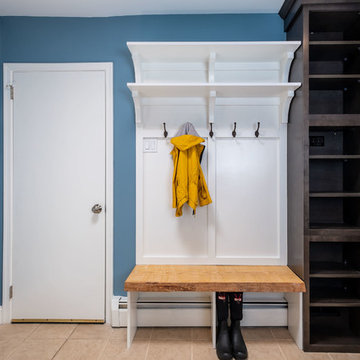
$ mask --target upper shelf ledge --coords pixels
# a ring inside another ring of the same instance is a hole
[[[142,97],[209,97],[212,91],[216,91],[216,97],[240,98],[255,97],[282,97],[289,91],[293,92],[302,85],[299,83],[211,83],[180,83],[154,84],[148,83],[144,84],[132,83],[127,84],[132,93],[135,91]]]
[[[244,82],[241,72],[246,76],[246,72],[257,72],[257,76],[253,75],[254,82],[264,80],[284,82],[288,82],[289,71],[295,52],[302,43],[297,41],[263,42],[256,42],[128,42],[127,44],[134,62],[136,83],[154,82],[153,77],[155,73],[156,80],[160,80],[162,71],[168,80],[170,76],[176,76],[175,71],[191,70],[194,81],[199,82],[227,82],[221,80],[222,75],[233,80],[238,76],[237,82]]]
[[[288,113],[291,101],[294,95],[294,91],[301,86],[301,83],[265,83],[211,84],[208,83],[200,84],[193,83],[189,84],[146,84],[128,83],[128,86],[132,93],[136,113],[135,120],[138,124],[142,122],[142,98],[165,98],[176,97],[183,98],[200,97],[208,99],[209,109],[209,122],[214,122],[214,111],[216,98],[247,98],[251,97],[256,98],[260,98],[271,97],[280,99],[281,119],[281,123],[287,123],[288,117]]]

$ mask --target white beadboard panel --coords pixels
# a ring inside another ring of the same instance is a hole
[[[168,140],[176,134],[180,126],[186,122],[190,122],[194,125],[196,129],[207,127],[207,101],[202,102],[186,98],[183,100],[190,100],[190,104],[184,107],[184,103],[180,104],[176,104],[170,99],[164,99],[161,103],[161,99],[157,98],[158,102],[156,102],[152,105],[143,105],[143,115],[146,120],[146,126],[145,133],[152,129],[157,130],[158,137],[163,135],[163,124],[165,121],[167,130],[169,131]],[[143,103],[146,103],[144,98]]]
[[[177,63],[144,63],[142,67],[142,82],[147,83],[172,83],[170,82],[185,83],[194,82],[203,83],[208,81],[208,63],[189,63],[185,64]],[[269,82],[279,82],[279,67],[278,63],[229,63],[223,62],[215,64],[214,73],[214,80],[219,83],[250,82],[254,82],[255,80]]]
[[[279,211],[279,139],[275,138],[259,139],[235,139],[231,141],[224,139],[217,139],[216,166],[216,256],[223,258],[238,258],[238,264],[264,264],[266,259],[271,259],[275,265],[280,256]]]
[[[144,197],[143,216],[144,220],[143,241],[143,258],[188,258],[206,257],[208,252],[207,243],[207,207],[197,207],[196,216],[192,215],[192,210],[186,203],[183,208],[183,217],[175,218],[175,209],[172,208],[172,186],[173,164],[172,156],[170,155],[173,145],[167,140],[159,138],[157,144],[157,153],[143,153],[144,175]],[[207,172],[207,156],[205,151],[202,162],[202,167],[205,175]]]
[[[224,99],[218,98],[215,103],[215,112],[213,128],[215,137],[232,137],[232,132],[235,121],[236,123],[237,137],[249,137],[254,138],[254,134],[257,127],[257,123],[260,122],[260,137],[276,137],[280,135],[280,127],[279,120],[280,114],[279,107],[280,103],[278,98],[262,98],[248,99],[230,98]],[[144,136],[155,137],[162,137],[163,133],[163,122],[165,122],[168,133],[168,142],[177,132],[180,125],[188,121],[194,125],[200,136],[205,137],[209,136],[209,128],[207,124],[208,108],[208,102],[200,98],[145,98],[142,102],[142,112],[143,116],[146,120],[146,127],[144,130]]]
[[[237,137],[248,137],[254,140],[258,122],[260,122],[259,135],[260,138],[275,137],[279,137],[279,102],[272,98],[272,102],[264,98],[262,99],[257,99],[259,103],[255,106],[250,103],[239,104],[234,101],[232,102],[229,101],[225,103],[216,105],[215,110],[215,126],[213,126],[214,132],[216,137],[229,137],[227,141],[231,141],[233,126],[236,121],[236,127]]]
[[[147,83],[158,82],[161,77],[161,83],[166,83],[177,82],[181,83],[196,82],[206,82],[208,74],[207,68],[203,68],[203,69],[195,67],[195,69],[176,69],[174,72],[174,68],[170,68],[164,64],[159,64],[161,69],[154,69],[144,70],[142,76],[142,80]]]

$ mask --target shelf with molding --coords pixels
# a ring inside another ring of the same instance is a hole
[[[261,71],[270,71],[269,77],[276,81],[287,82],[290,67],[294,57],[294,53],[301,44],[299,41],[277,41],[263,42],[259,41],[257,42],[128,42],[127,44],[132,56],[134,64],[136,82],[147,82],[151,77],[151,73],[156,71],[165,73],[169,76],[169,71],[190,71],[194,76],[195,71],[199,76],[203,76],[203,81],[214,82],[220,82],[221,76],[218,75],[223,72],[233,73],[243,71],[245,76],[249,76],[256,79],[257,75],[262,76]],[[256,71],[250,74],[245,74],[250,70]]]
[[[136,113],[136,123],[142,123],[141,108],[141,98],[166,98],[171,97],[186,98],[197,97],[209,99],[209,117],[214,111],[216,98],[247,98],[251,97],[256,98],[279,98],[282,109],[282,114],[281,123],[287,123],[289,106],[294,95],[294,91],[302,85],[299,83],[262,83],[228,83],[224,84],[196,83],[186,83],[150,84],[128,83],[128,86],[132,93],[134,101]],[[214,117],[208,119],[210,123],[214,123]]]

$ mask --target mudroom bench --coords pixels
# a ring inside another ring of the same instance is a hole
[[[136,265],[125,282],[125,289],[128,293],[128,323],[127,344],[129,348],[137,330],[137,304],[138,292],[181,292],[185,291],[204,292],[213,292],[212,301],[212,339],[215,344],[216,329],[216,317],[215,292],[271,292],[298,293],[305,292],[305,283],[287,266],[272,266],[212,265]]]

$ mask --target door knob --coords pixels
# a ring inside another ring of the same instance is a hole
[[[102,206],[99,204],[95,204],[92,208],[92,212],[96,214],[97,214],[101,213],[102,209]]]

